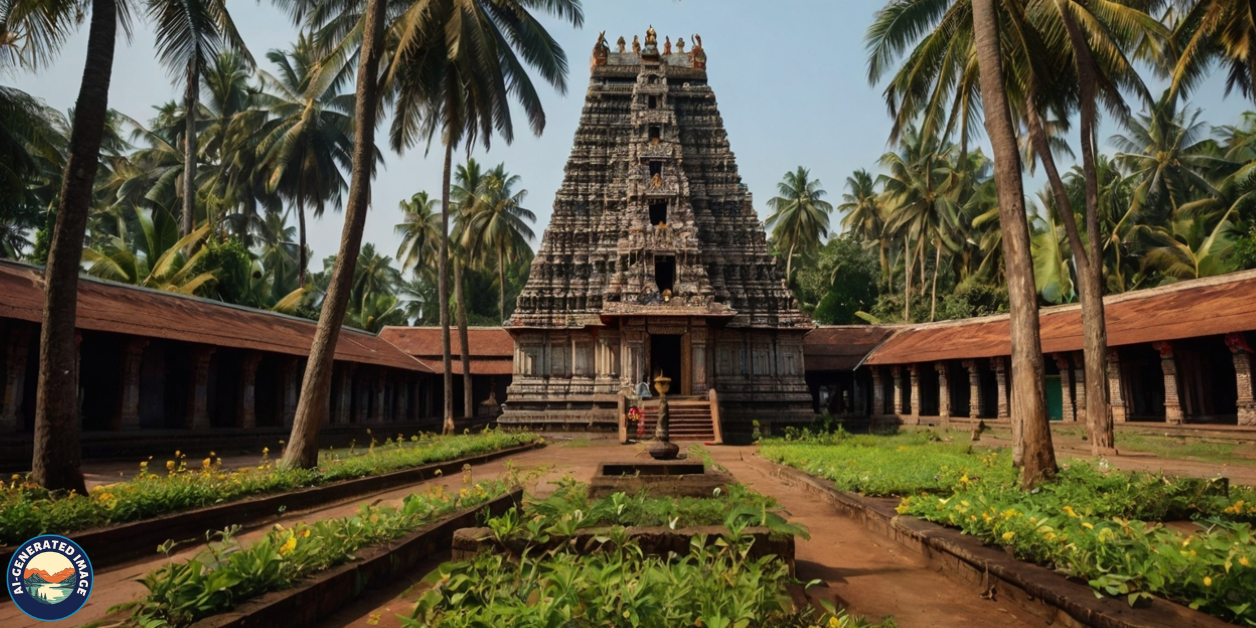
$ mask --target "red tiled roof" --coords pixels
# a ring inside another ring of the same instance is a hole
[[[809,371],[842,370],[852,370],[863,360],[865,356],[893,332],[894,328],[886,326],[858,325],[848,326],[821,326],[807,333],[804,339],[804,368]]]
[[[81,277],[78,286],[77,329],[108,332],[302,356],[308,355],[316,327],[314,322],[271,312],[230,305],[205,299],[139,288]],[[0,261],[0,317],[41,322],[44,302],[41,270],[24,264]],[[336,348],[336,360],[391,367],[413,371],[434,372],[428,365],[406,354],[376,335],[343,327]]]
[[[1109,347],[1256,330],[1256,271],[1245,271],[1216,277],[1180,282],[1166,286],[1104,297]],[[881,365],[1010,355],[1010,337],[1008,315],[973,319],[902,327],[868,356],[864,364]],[[1046,354],[1082,350],[1080,305],[1067,305],[1042,309],[1040,313],[1042,350]]]
[[[380,336],[410,355],[425,359],[435,358],[439,360],[442,356],[441,327],[386,327],[381,331]],[[471,352],[471,357],[475,360],[487,358],[505,358],[513,361],[514,343],[508,332],[500,327],[468,327],[468,340]],[[451,351],[456,361],[461,348],[457,330],[454,326],[451,330]]]

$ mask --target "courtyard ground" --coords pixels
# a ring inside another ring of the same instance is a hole
[[[1040,626],[1042,622],[1009,602],[982,599],[980,591],[955,582],[932,569],[920,557],[834,511],[803,488],[785,484],[773,475],[773,465],[755,456],[756,447],[706,447],[713,460],[751,488],[776,499],[794,521],[807,525],[813,538],[797,540],[797,576],[801,581],[820,580],[809,592],[812,597],[826,600],[872,619],[893,615],[901,626],[969,626],[973,625]],[[553,490],[552,482],[566,476],[587,482],[599,463],[646,456],[638,446],[622,446],[608,440],[578,439],[552,442],[549,447],[517,455],[512,459],[517,469],[538,474],[527,489],[531,496],[546,496]],[[136,579],[167,561],[162,555],[100,570],[90,602],[71,620],[76,625],[108,626],[111,622],[107,612],[111,606],[135,600],[146,592]],[[407,612],[415,597],[413,585],[449,555],[445,553],[414,573],[412,578],[364,598],[321,622],[323,627],[368,626],[400,626],[396,614]],[[352,514],[360,503],[398,504],[404,496],[440,485],[456,491],[463,478],[451,475],[303,512],[288,512],[243,531],[238,537],[247,542],[262,536],[274,523],[289,525]],[[1142,452],[1130,452],[1108,458],[1109,463],[1119,469],[1157,471],[1204,477],[1226,476],[1238,484],[1256,484],[1256,466],[1213,461],[1169,459]],[[116,481],[138,465],[121,463],[88,463],[88,475],[95,484]],[[0,604],[0,627],[31,627],[42,624],[21,614],[12,604]],[[1056,447],[1062,460],[1088,457],[1087,444],[1079,439],[1058,438]],[[506,473],[506,460],[474,467],[476,479],[489,479]],[[257,457],[241,455],[224,459],[225,467],[257,464]],[[980,445],[1004,446],[1009,444],[1001,433],[984,434]],[[174,559],[190,559],[203,545],[189,545],[174,554]],[[950,438],[967,438],[967,433],[952,432]]]

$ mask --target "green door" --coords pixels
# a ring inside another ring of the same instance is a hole
[[[1059,375],[1047,375],[1045,383],[1046,400],[1049,419],[1055,421],[1062,420],[1063,416],[1063,401],[1061,379]]]

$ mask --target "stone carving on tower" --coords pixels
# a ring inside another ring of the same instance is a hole
[[[507,329],[515,340],[515,366],[502,423],[538,427],[572,426],[578,429],[615,429],[619,393],[661,373],[671,378],[678,396],[705,397],[713,387],[719,392],[726,434],[749,434],[751,419],[765,426],[811,421],[810,399],[803,377],[803,335],[814,325],[799,309],[771,256],[749,192],[741,181],[706,72],[706,55],[696,34],[689,52],[660,53],[652,26],[645,34],[645,47],[610,52],[602,34],[594,48],[590,85],[562,186],[556,194],[553,213]]]

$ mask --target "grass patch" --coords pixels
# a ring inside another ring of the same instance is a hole
[[[278,468],[265,448],[258,466],[232,470],[221,469],[221,459],[213,455],[191,465],[180,452],[164,463],[164,469],[154,471],[147,460],[140,463],[140,475],[127,481],[95,487],[87,496],[71,493],[50,492],[15,475],[9,484],[0,484],[0,545],[12,544],[40,534],[63,534],[92,528],[130,522],[190,509],[226,503],[253,496],[282,492],[343,480],[379,474],[496,451],[537,441],[536,435],[489,430],[482,433],[451,436],[416,435],[408,439],[401,436],[343,453],[325,452],[314,470]]]

